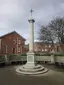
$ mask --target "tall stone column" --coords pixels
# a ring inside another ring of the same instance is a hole
[[[35,21],[32,17],[32,13],[33,11],[31,9],[30,13],[31,11],[31,18],[27,21],[29,21],[29,52],[27,54],[27,63],[31,65],[29,66],[33,65],[34,67],[35,63],[34,50],[34,23]]]
[[[34,21],[35,23],[34,19],[29,19],[31,20],[28,20],[30,25],[29,32],[29,52],[34,52]]]

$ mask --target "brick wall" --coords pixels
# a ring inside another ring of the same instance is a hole
[[[25,53],[25,49],[24,51],[25,47],[24,49],[25,43],[25,39],[23,39],[20,35],[15,32],[10,34],[9,34],[2,37],[1,38],[1,54],[20,54]]]

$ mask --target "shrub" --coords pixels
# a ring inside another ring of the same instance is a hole
[[[20,54],[20,56],[27,56],[27,54]]]
[[[64,53],[62,52],[58,52],[53,54],[55,55],[53,56],[64,56]]]
[[[0,56],[0,62],[5,62],[5,57],[1,55]]]
[[[50,56],[52,54],[48,53],[37,53],[34,55],[39,56]]]
[[[26,60],[26,56],[25,58],[26,54],[21,54],[15,55],[17,54],[10,54],[12,55],[8,55],[9,62],[10,61],[21,61],[19,60],[23,61],[21,60]]]

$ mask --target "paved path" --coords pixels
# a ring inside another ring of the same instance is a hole
[[[64,72],[62,72],[63,70],[62,69],[58,69],[51,66],[45,66],[51,69],[50,70],[47,74],[45,74],[42,76],[32,76],[22,75],[18,75],[15,71],[15,66],[7,66],[5,67],[1,67],[0,70],[0,85],[64,85]]]

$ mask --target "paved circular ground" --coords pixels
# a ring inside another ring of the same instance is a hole
[[[64,85],[64,69],[60,69],[53,66],[50,66],[46,65],[46,67],[50,69],[49,72],[41,76],[35,76],[21,75],[17,74],[15,70],[15,66],[10,66],[0,67],[0,85]]]

